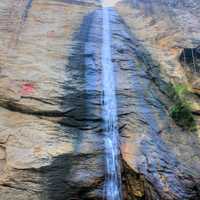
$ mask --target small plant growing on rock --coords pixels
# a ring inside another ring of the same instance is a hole
[[[189,92],[188,88],[186,85],[182,84],[177,84],[175,85],[170,85],[169,90],[169,94],[171,98],[174,102],[174,104],[170,109],[170,115],[176,123],[178,125],[182,127],[187,130],[191,130],[191,131],[195,130],[196,126],[194,118],[192,114],[191,107],[189,103],[187,101],[185,97]]]
[[[170,114],[171,116],[178,125],[186,129],[193,130],[195,129],[195,122],[189,105],[183,102],[180,101],[175,103],[170,110]]]
[[[185,96],[188,92],[188,87],[186,85],[182,84],[175,84],[174,87],[176,93],[180,98],[183,97],[184,97],[184,94]]]

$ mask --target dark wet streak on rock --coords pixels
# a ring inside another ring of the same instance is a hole
[[[22,15],[22,22],[20,23],[24,23],[28,17],[28,13],[32,6],[32,4],[33,0],[27,0],[27,1],[24,11]]]
[[[95,103],[96,101],[100,101],[99,95],[96,90],[88,90],[87,84],[90,84],[87,79],[86,73],[88,65],[85,62],[86,57],[90,57],[90,55],[84,53],[86,48],[85,45],[89,42],[95,42],[91,30],[95,24],[95,20],[99,20],[98,10],[85,16],[85,17],[79,29],[75,35],[73,40],[78,41],[78,45],[73,47],[71,56],[69,58],[69,62],[68,66],[73,70],[74,81],[77,81],[77,85],[81,85],[84,91],[80,93],[80,91],[73,88],[73,93],[69,96],[67,92],[62,105],[64,110],[70,107],[77,108],[66,114],[60,124],[62,124],[64,129],[70,130],[70,127],[74,127],[71,131],[75,140],[74,147],[74,153],[71,155],[62,155],[64,157],[56,158],[54,162],[57,167],[49,170],[45,169],[48,182],[47,183],[48,197],[53,200],[78,199],[102,199],[102,195],[101,188],[103,180],[103,174],[101,174],[103,169],[102,162],[102,153],[98,146],[94,147],[98,150],[88,153],[90,152],[82,152],[84,147],[83,145],[85,142],[92,145],[99,145],[92,141],[87,141],[87,137],[94,139],[95,136],[101,137],[99,133],[102,131],[99,129],[101,121],[98,112],[100,106],[100,102]],[[65,89],[70,89],[66,83]],[[59,163],[59,159],[61,159]]]

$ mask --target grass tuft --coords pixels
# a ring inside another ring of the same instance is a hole
[[[190,104],[187,101],[185,97],[189,92],[188,88],[186,85],[182,84],[177,84],[173,85],[171,83],[168,89],[168,93],[170,97],[174,102],[174,103],[170,109],[170,116],[172,117],[176,124],[187,130],[193,131],[196,130],[196,125],[195,120],[193,116]]]

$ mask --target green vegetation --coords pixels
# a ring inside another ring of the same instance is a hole
[[[188,92],[188,87],[186,85],[180,84],[176,84],[175,86],[174,84],[174,88],[176,93],[179,97],[181,97],[187,94],[189,91]]]
[[[170,110],[170,114],[171,116],[178,125],[186,129],[193,130],[195,129],[195,122],[192,114],[191,111],[190,107],[188,106],[189,105],[184,103],[180,101],[174,104]]]
[[[142,64],[140,63],[136,63],[136,65],[135,65],[137,69],[141,69],[142,68]]]
[[[168,89],[168,93],[171,99],[173,100],[174,104],[170,109],[170,116],[173,118],[177,125],[181,126],[182,127],[187,130],[191,130],[191,131],[195,130],[196,126],[194,118],[192,114],[191,108],[185,97],[189,92],[188,88],[186,85],[180,84],[174,84],[173,86],[171,83]]]

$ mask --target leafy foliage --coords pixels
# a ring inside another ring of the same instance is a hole
[[[170,114],[171,116],[178,125],[184,127],[185,129],[194,130],[195,128],[195,121],[191,112],[191,110],[188,104],[184,103],[180,101],[175,103],[170,110]]]
[[[190,105],[187,101],[185,97],[189,92],[187,86],[182,84],[178,84],[176,85],[170,85],[168,89],[168,93],[170,97],[174,102],[174,104],[171,108],[170,111],[170,115],[176,123],[178,125],[184,128],[185,129],[193,131],[196,127],[196,124],[193,116],[192,113]]]

